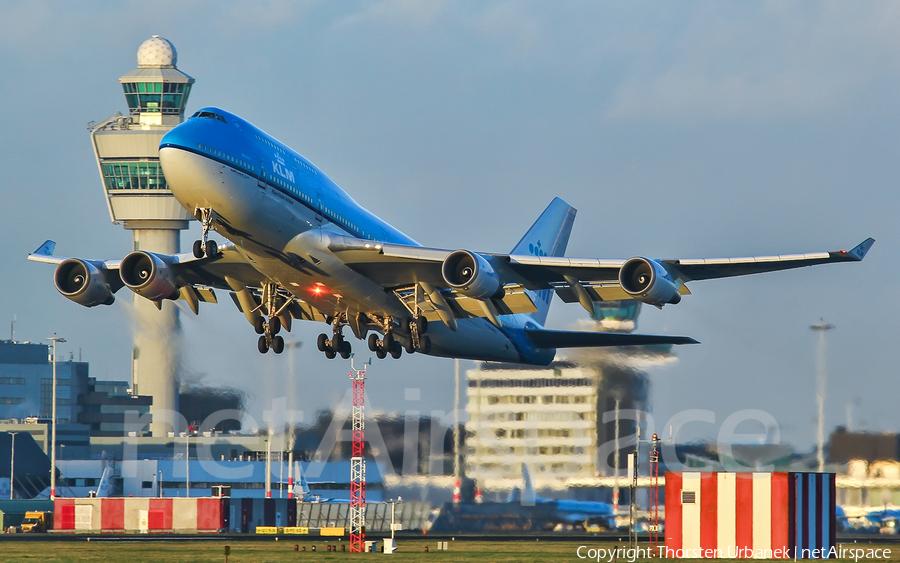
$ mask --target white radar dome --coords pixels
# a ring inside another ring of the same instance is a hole
[[[155,34],[154,36],[142,43],[137,54],[138,66],[175,66],[177,62],[177,53],[173,44],[168,40]]]

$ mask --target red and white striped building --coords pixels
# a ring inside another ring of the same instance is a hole
[[[667,557],[702,558],[757,558],[776,559],[799,558],[828,558],[830,549],[835,545],[835,476],[831,474],[777,472],[773,473],[667,472],[666,477],[665,506],[665,545]]]
[[[221,498],[57,498],[54,502],[54,531],[92,532],[97,533],[148,532],[178,532],[187,533],[218,532],[224,528]]]

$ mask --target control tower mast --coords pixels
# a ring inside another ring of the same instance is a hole
[[[90,127],[93,146],[111,219],[133,233],[133,249],[172,254],[180,252],[180,230],[188,229],[191,216],[176,200],[167,186],[158,157],[159,141],[166,133],[184,120],[184,111],[194,79],[176,68],[177,53],[173,44],[165,38],[155,35],[140,45],[137,55],[138,67],[120,78],[129,110],[129,115],[118,114]],[[167,300],[159,305],[136,294],[132,298],[135,309],[132,378],[133,392],[152,396],[150,429],[153,436],[165,436],[169,429],[163,411],[177,411],[177,388],[178,348],[180,327],[177,306]]]

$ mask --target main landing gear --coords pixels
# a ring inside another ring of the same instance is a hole
[[[254,324],[255,331],[261,335],[258,340],[258,349],[260,353],[267,353],[270,348],[277,354],[283,353],[285,343],[283,337],[278,334],[281,328],[281,323],[279,317],[271,317],[267,322],[264,317],[260,316],[256,320]]]
[[[196,240],[193,244],[193,255],[199,259],[205,256],[212,257],[218,254],[218,248],[216,242],[212,240],[208,240],[208,234],[211,226],[212,218],[212,210],[209,208],[200,208],[195,211],[195,215],[199,213],[202,226],[202,235],[201,240]]]
[[[259,352],[265,354],[271,348],[277,355],[283,352],[285,345],[283,337],[278,334],[283,326],[279,317],[282,311],[276,308],[276,299],[277,295],[276,284],[272,283],[267,283],[263,285],[263,302],[261,307],[265,307],[268,314],[268,320],[262,316],[257,317],[254,323],[255,332],[260,335],[258,342],[258,348]],[[282,309],[286,308],[287,302],[283,308]]]
[[[373,334],[369,335],[367,343],[370,350],[375,353],[379,359],[384,359],[389,353],[393,359],[398,359],[402,356],[403,347],[399,341],[395,340],[392,332],[387,331],[383,338],[379,339],[377,334]]]
[[[400,359],[404,348],[409,355],[418,350],[430,350],[430,341],[424,335],[427,330],[427,320],[423,315],[409,322],[409,334],[403,343],[396,339],[392,330],[392,323],[388,321],[384,323],[384,337],[379,339],[378,334],[371,334],[367,340],[368,348],[380,359],[384,359],[389,355],[395,359]]]
[[[324,333],[320,334],[317,339],[317,346],[320,351],[325,353],[327,359],[334,359],[338,354],[344,359],[349,359],[352,352],[351,344],[342,336],[342,319],[343,315],[334,316],[333,325],[333,335],[330,341]]]
[[[384,359],[389,355],[395,359],[400,359],[405,348],[407,353],[411,354],[418,350],[429,351],[431,347],[430,339],[424,335],[427,329],[427,321],[423,315],[409,322],[408,334],[401,330],[401,339],[396,338],[394,332],[394,320],[389,317],[382,318],[369,315],[370,320],[382,324],[381,330],[384,335],[381,339],[377,333],[373,333],[368,336],[367,343],[369,350],[375,353],[379,359]],[[343,325],[347,324],[345,314],[337,314],[331,321],[333,328],[333,335],[330,340],[325,333],[318,335],[317,346],[320,351],[325,353],[327,358],[334,359],[338,354],[345,359],[350,358],[352,350],[349,342],[343,338],[342,331]],[[402,325],[397,329],[406,329]]]

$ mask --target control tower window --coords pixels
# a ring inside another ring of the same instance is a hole
[[[158,161],[107,162],[102,163],[104,182],[108,191],[133,190],[163,190],[168,189],[162,169]]]
[[[184,83],[152,82],[122,83],[128,107],[131,113],[151,112],[160,112],[170,114],[177,114],[182,113],[192,85]]]

